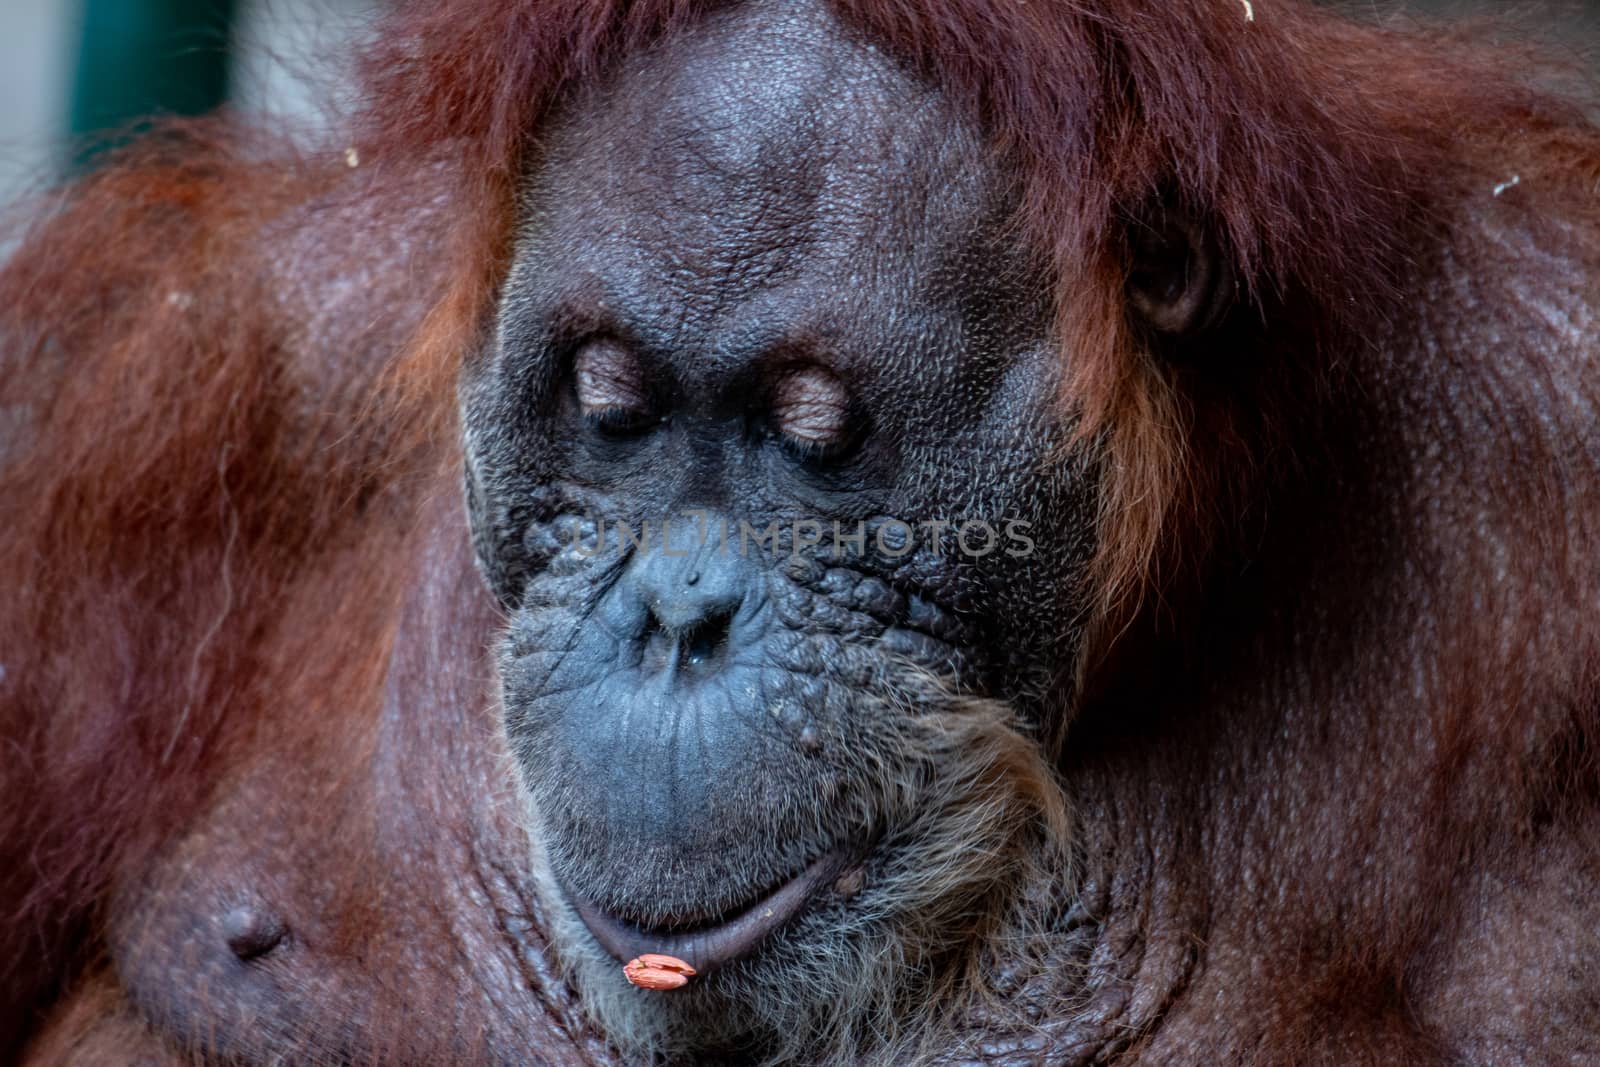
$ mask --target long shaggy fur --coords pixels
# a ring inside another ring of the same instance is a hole
[[[1192,919],[1223,897],[1188,858],[1228,848],[1242,871],[1280,828],[1195,802],[1181,811],[1151,783],[1208,803],[1237,789],[1282,799],[1306,829],[1273,855],[1339,879],[1262,874],[1251,890],[1263,916],[1314,915],[1336,896],[1365,947],[1352,956],[1331,930],[1251,920],[1278,998],[1208,1036],[1269,1061],[1275,1046],[1311,1063],[1433,1052],[1407,1029],[1410,970],[1465,858],[1520,856],[1490,825],[1536,834],[1585,823],[1594,786],[1593,492],[1592,382],[1529,340],[1497,367],[1471,362],[1486,341],[1397,367],[1373,355],[1383,343],[1403,348],[1420,315],[1446,328],[1467,292],[1504,317],[1507,336],[1550,317],[1546,300],[1493,273],[1517,263],[1550,288],[1592,257],[1600,142],[1582,93],[1529,84],[1530,51],[1434,31],[1345,21],[1304,3],[1198,0],[1017,3],[1012,0],[838,0],[842,17],[936,82],[987,131],[1023,183],[1019,227],[1056,278],[1068,405],[1106,470],[1097,575],[1101,645],[1085,674],[1086,693],[1112,690],[1141,616],[1258,539],[1284,486],[1309,465],[1317,411],[1366,429],[1398,414],[1415,432],[1368,438],[1357,473],[1384,472],[1447,441],[1474,486],[1502,485],[1452,528],[1508,532],[1517,544],[1434,550],[1420,519],[1391,579],[1426,592],[1434,670],[1402,676],[1331,621],[1285,633],[1282,663],[1312,642],[1326,673],[1244,687],[1222,717],[1194,690],[1179,740],[1139,758],[1134,786],[1114,728],[1083,776],[1078,800],[1135,868],[1119,887],[1162,886],[1160,900]],[[0,1056],[99,954],[109,906],[262,750],[368,758],[404,596],[427,565],[416,527],[423,502],[454,484],[454,370],[479,338],[507,261],[516,179],[537,149],[541,117],[562,92],[640,44],[690,22],[705,5],[682,0],[423,0],[400,7],[364,61],[363,106],[324,143],[289,145],[230,116],[164,129],[39,210],[0,276],[0,742],[0,825]],[[1207,374],[1160,360],[1123,314],[1124,224],[1156,196],[1173,198],[1213,225],[1250,309]],[[773,998],[768,1015],[847,1046],[885,1012],[870,981],[836,1032]],[[1333,1003],[1363,1012],[1371,1045],[1341,1050],[1305,1037]],[[958,880],[979,807],[936,828]],[[981,736],[1016,784],[1042,774],[993,730]],[[1460,580],[1463,564],[1507,579],[1486,598]],[[1477,224],[1491,202],[1515,212],[1511,235]],[[1346,792],[1357,758],[1376,784],[1352,807]],[[1519,243],[1518,232],[1580,248],[1563,258]],[[1151,1027],[1166,1001],[1146,997],[1127,1010]],[[1372,634],[1387,620],[1326,596]],[[1167,942],[1129,937],[1131,965]],[[1351,872],[1388,871],[1380,893]],[[1045,812],[1036,795],[1005,810]]]

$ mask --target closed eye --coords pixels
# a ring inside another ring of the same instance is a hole
[[[586,425],[603,434],[620,436],[637,433],[659,422],[659,414],[638,358],[622,344],[612,339],[599,339],[585,343],[575,357],[573,371],[574,391],[580,414]]]
[[[851,397],[843,383],[831,373],[819,367],[805,367],[785,375],[774,391],[769,410],[770,423],[788,451],[798,459],[808,462],[828,461],[840,458],[855,442],[856,436]]]

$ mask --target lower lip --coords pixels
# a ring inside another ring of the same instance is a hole
[[[751,905],[727,923],[678,933],[666,933],[644,930],[568,894],[579,915],[600,946],[621,963],[650,952],[680,958],[702,974],[749,954],[796,915],[816,891],[841,874],[847,866],[845,854],[834,850],[815,861],[793,879]]]

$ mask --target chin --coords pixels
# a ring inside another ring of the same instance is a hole
[[[959,750],[985,755],[966,764],[981,769],[960,774],[919,776],[920,788],[885,791],[877,831],[826,849],[776,878],[746,882],[760,887],[731,901],[715,886],[704,886],[705,907],[677,894],[671,914],[599,903],[573,886],[596,884],[592,870],[573,877],[578,859],[540,848],[536,860],[537,881],[565,978],[576,988],[593,1022],[628,1056],[705,1059],[728,1055],[752,1063],[904,1062],[935,1038],[946,1047],[965,1013],[997,1010],[996,993],[983,977],[985,956],[1047,936],[1050,917],[1036,906],[1040,897],[1059,897],[1068,846],[1067,815],[1050,770],[1002,708],[975,702],[959,711]],[[648,952],[677,957],[697,971],[686,987],[670,990],[637,989],[624,978],[623,964]]]

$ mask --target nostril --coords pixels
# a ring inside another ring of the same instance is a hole
[[[727,642],[729,626],[729,615],[717,615],[694,625],[681,638],[682,657],[685,664],[692,667],[702,665],[716,658]]]
[[[641,667],[653,674],[681,668],[703,673],[727,656],[724,650],[739,638],[734,629],[752,589],[746,561],[702,554],[705,558],[686,559],[681,552],[668,556],[642,555],[632,563],[616,594],[638,643]]]
[[[718,612],[685,625],[673,626],[663,621],[653,610],[646,616],[639,640],[647,668],[652,671],[670,669],[674,662],[689,668],[698,668],[717,660],[729,639],[732,613]]]

